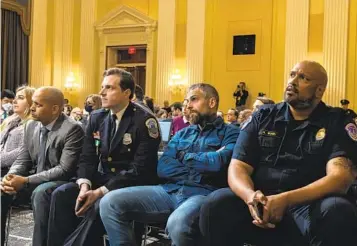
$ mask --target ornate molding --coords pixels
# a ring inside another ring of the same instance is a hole
[[[124,5],[123,5],[108,13],[104,18],[95,23],[95,28],[98,34],[100,43],[99,47],[100,71],[104,71],[106,69],[107,49],[108,46],[114,46],[133,45],[146,44],[147,46],[146,80],[145,93],[147,95],[152,96],[153,73],[152,73],[154,52],[152,52],[155,45],[153,36],[157,26],[157,21],[152,19],[146,15],[135,9]]]
[[[111,30],[114,31],[119,29],[151,27],[151,28],[155,29],[157,24],[156,21],[150,18],[146,15],[135,9],[124,5],[123,5],[108,13],[102,20],[98,21],[95,25],[97,31]]]
[[[1,8],[16,12],[19,16],[20,14],[21,25],[23,30],[25,34],[29,36],[30,35],[31,27],[31,16],[32,0],[28,0],[28,4],[27,6],[19,4],[19,3],[13,0],[2,0],[1,3]]]

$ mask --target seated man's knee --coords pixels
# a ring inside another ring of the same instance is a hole
[[[119,215],[123,213],[125,213],[126,209],[129,205],[130,208],[130,205],[125,202],[125,198],[120,195],[116,192],[110,192],[105,195],[100,201],[99,207],[100,215],[103,219],[104,219],[109,216],[114,212]],[[117,200],[118,196],[122,197],[124,199],[118,199]]]
[[[173,213],[169,218],[166,225],[166,232],[169,236],[171,240],[176,244],[174,245],[182,245],[179,242],[185,238],[185,236],[189,235],[191,233],[190,230],[192,226],[193,223],[192,218],[188,218],[185,216],[179,216],[183,214],[181,214]]]
[[[336,222],[337,224],[340,220],[342,224],[351,223],[352,223],[357,225],[357,209],[355,205],[345,198],[337,196],[332,196],[334,197],[329,197],[324,199],[321,203],[321,214],[326,222],[326,223],[330,223],[334,226],[336,226]]]
[[[202,205],[201,210],[201,214],[208,215],[215,214],[223,212],[224,214],[225,209],[237,208],[236,205],[239,200],[237,196],[228,188],[224,188],[215,191],[208,195],[206,200],[204,204]]]

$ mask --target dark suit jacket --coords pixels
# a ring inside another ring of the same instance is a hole
[[[84,178],[90,180],[96,186],[104,185],[109,190],[116,189],[129,186],[151,184],[157,181],[157,177],[156,170],[158,158],[158,149],[161,138],[157,120],[147,109],[140,105],[130,102],[124,113],[111,144],[109,143],[110,129],[110,110],[103,109],[92,112],[87,128],[78,173],[78,178]]]
[[[29,184],[38,184],[50,181],[61,180],[69,180],[75,173],[76,167],[78,163],[83,143],[84,133],[80,125],[72,119],[62,114],[61,114],[53,126],[52,130],[48,133],[48,137],[46,147],[46,154],[45,171],[40,172],[29,176]],[[26,124],[24,132],[24,143],[16,160],[9,170],[10,173],[27,176],[29,171],[36,165],[40,144],[40,131],[42,124],[38,121],[31,120]]]

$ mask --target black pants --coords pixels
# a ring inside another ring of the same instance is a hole
[[[47,234],[47,225],[48,224],[44,225],[38,222],[40,221],[48,219],[48,214],[46,209],[41,209],[44,200],[50,200],[51,194],[54,189],[60,185],[64,183],[64,181],[50,181],[52,182],[47,182],[40,185],[32,185],[28,188],[21,190],[16,196],[16,200],[20,203],[25,203],[29,202],[31,196],[31,203],[32,205],[35,225],[34,226],[33,245],[39,246],[44,244],[39,240],[38,242],[39,234]],[[1,198],[1,241],[2,245],[4,245],[6,226],[7,217],[9,209],[13,202],[14,196],[2,193]]]
[[[346,246],[351,245],[356,245],[357,241],[357,207],[344,197],[338,196],[330,196],[306,205],[297,206],[288,210],[283,219],[274,229],[262,229],[252,224],[252,218],[248,208],[245,203],[228,188],[215,191],[208,196],[205,204],[201,207],[200,222],[200,228],[204,241],[203,245],[208,246],[219,246],[240,245],[247,243],[258,245],[296,245],[300,246],[307,245],[315,245],[330,246],[342,245]]]
[[[79,192],[79,186],[75,183],[68,183],[56,188],[52,194],[50,203],[47,207],[49,208],[48,229],[48,234],[44,237],[47,241],[48,246],[70,246],[77,245],[88,246],[92,245],[95,246],[102,245],[103,241],[103,235],[105,234],[105,230],[99,214],[99,206],[100,200],[97,200],[95,204],[88,210],[83,218],[78,218],[75,214],[75,205]],[[141,238],[145,227],[137,225],[136,230],[136,235]],[[44,225],[48,221],[43,221]]]

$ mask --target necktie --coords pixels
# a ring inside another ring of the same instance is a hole
[[[117,118],[116,114],[112,114],[111,117],[111,126],[110,137],[110,141],[111,143],[115,135],[116,131],[116,122]]]
[[[46,148],[46,144],[49,130],[45,127],[43,126],[40,131],[41,132],[40,137],[40,147],[38,156],[37,167],[36,173],[38,173],[44,170],[45,166]]]

